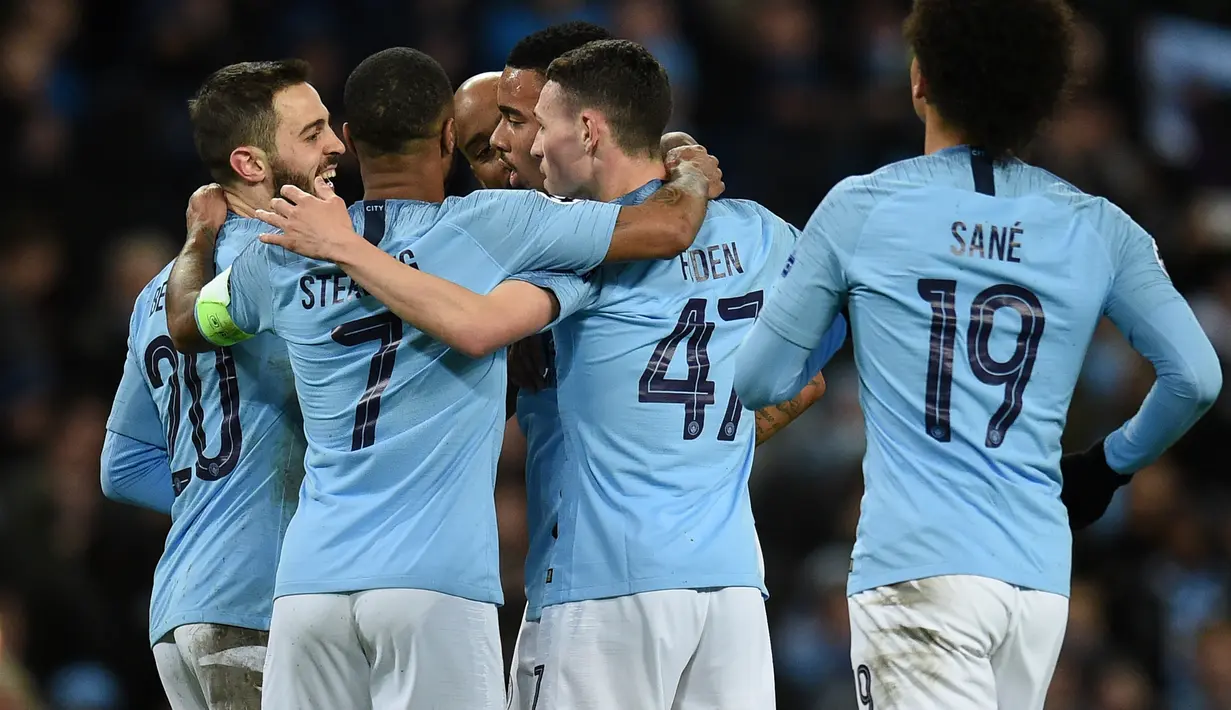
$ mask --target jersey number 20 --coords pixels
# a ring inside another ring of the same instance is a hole
[[[976,378],[985,384],[1005,388],[1002,404],[991,417],[986,431],[985,447],[997,449],[1022,410],[1022,398],[1032,372],[1045,325],[1042,303],[1032,291],[1017,285],[999,284],[985,289],[973,299],[966,341],[968,362]],[[932,313],[929,358],[926,391],[925,424],[928,435],[940,442],[949,442],[951,437],[950,410],[957,317],[955,302],[958,283],[954,280],[922,279],[918,281],[918,295],[931,305]],[[989,347],[995,313],[1002,308],[1012,308],[1020,315],[1021,323],[1014,350],[1007,360],[999,361],[991,356]]]
[[[188,486],[194,467],[197,478],[207,481],[218,480],[230,474],[238,463],[242,448],[242,429],[240,425],[238,380],[234,358],[229,347],[215,350],[215,368],[218,379],[221,415],[221,426],[218,455],[210,457],[205,454],[206,436],[203,428],[204,416],[202,407],[203,391],[202,383],[197,367],[197,354],[178,354],[168,335],[160,335],[151,342],[145,351],[144,360],[147,376],[153,388],[169,387],[169,408],[166,434],[169,458],[174,459],[177,436],[181,421],[182,400],[180,378],[187,386],[190,398],[188,416],[191,427],[191,438],[197,457],[195,466],[172,472],[173,493],[177,496]],[[159,367],[162,362],[170,363],[171,376],[165,379]]]

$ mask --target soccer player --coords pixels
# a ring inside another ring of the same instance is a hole
[[[150,615],[150,638],[157,666],[173,710],[258,708],[273,597],[274,573],[284,532],[294,510],[303,473],[304,437],[285,345],[271,334],[202,355],[177,353],[168,334],[165,303],[171,264],[144,288],[133,311],[125,370],[110,416],[102,460],[102,489],[111,498],[170,513],[173,523],[154,577]],[[329,127],[327,111],[307,79],[308,67],[302,60],[237,64],[221,69],[206,80],[189,106],[198,153],[221,185],[198,191],[189,206],[189,224],[222,223],[221,230],[192,228],[210,264],[224,269],[268,226],[251,216],[274,196],[280,184],[311,186],[315,177],[332,177],[343,145]]]
[[[511,275],[534,270],[588,271],[605,260],[672,257],[691,243],[704,215],[716,164],[697,149],[647,204],[637,207],[552,200],[534,191],[479,191],[465,198],[444,200],[444,180],[454,146],[452,90],[440,65],[420,51],[394,47],[362,61],[347,80],[344,94],[348,121],[342,132],[359,158],[366,198],[348,210],[322,180],[316,184],[326,201],[291,186],[261,218],[292,234],[264,236],[208,284],[204,268],[170,283],[176,308],[195,302],[196,324],[171,330],[177,346],[189,351],[241,341],[270,330],[288,343],[308,444],[304,498],[289,526],[279,564],[266,670],[264,708],[504,708],[504,694],[495,605],[501,602],[493,492],[505,381],[503,352],[472,359],[479,342],[455,350],[406,325],[382,304],[397,304],[399,284],[419,269],[453,278],[480,292],[490,291]],[[290,244],[319,258],[302,258],[277,245]],[[518,281],[504,291],[540,288]]]
[[[513,188],[543,190],[543,180],[539,159],[530,154],[539,126],[534,116],[534,109],[546,79],[547,68],[556,58],[589,42],[613,38],[606,29],[586,22],[574,21],[552,26],[523,38],[510,51],[497,85],[497,100],[501,118],[491,137],[491,145],[499,152],[500,158],[510,171],[510,184]]]
[[[688,707],[774,707],[774,691],[760,558],[747,487],[756,435],[732,389],[734,352],[795,243],[796,231],[756,203],[724,200],[712,204],[696,243],[677,260],[604,267],[586,280],[556,285],[562,319],[554,328],[557,346],[555,426],[562,427],[567,453],[555,487],[563,489],[557,540],[542,575],[545,594],[533,681],[513,693],[515,707],[659,708]],[[590,43],[552,62],[534,115],[541,128],[532,153],[541,157],[548,192],[634,205],[656,190],[665,175],[659,138],[671,114],[670,84],[664,70],[646,49],[630,41],[610,40]],[[548,325],[549,297],[533,289],[484,297],[418,273],[396,312],[448,343],[495,337],[503,322],[520,322],[530,328]],[[842,343],[845,326],[838,324],[813,356],[814,374]],[[820,394],[822,379],[785,409],[803,408]]]
[[[787,268],[739,353],[736,390],[750,406],[778,400],[809,373],[805,360],[844,303],[850,311],[866,424],[865,490],[848,586],[854,675],[861,706],[881,710],[1037,710],[1042,707],[1065,631],[1071,568],[1071,533],[1100,517],[1116,489],[1175,442],[1212,404],[1222,385],[1218,359],[1188,306],[1172,285],[1149,234],[1107,199],[1090,196],[1015,157],[1056,109],[1072,65],[1073,17],[1064,0],[916,0],[905,31],[915,56],[910,70],[913,102],[925,125],[924,156],[840,182],[816,209]],[[1105,314],[1155,367],[1158,379],[1136,416],[1085,453],[1061,458],[1061,434],[1077,378],[1098,321]]]
[[[497,85],[502,75],[498,72],[487,72],[473,76],[460,86],[454,96],[455,126],[458,146],[480,184],[486,189],[501,189],[509,187],[509,168],[500,160],[497,150],[491,146],[491,137],[502,117],[497,106]]]

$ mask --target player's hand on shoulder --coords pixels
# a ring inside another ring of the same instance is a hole
[[[190,198],[186,213],[187,231],[191,235],[215,238],[226,219],[228,209],[224,188],[215,182],[198,188]]]
[[[508,375],[510,382],[519,388],[532,392],[540,391],[548,385],[547,378],[548,369],[546,347],[543,335],[538,334],[523,339],[509,346],[508,355]]]
[[[698,143],[692,136],[684,132],[678,131],[674,131],[665,134],[661,137],[660,144],[661,151],[665,155],[674,149],[680,147],[692,145],[697,145]]]
[[[323,178],[318,177],[314,182],[315,196],[293,185],[284,185],[280,191],[281,197],[272,200],[270,210],[258,210],[256,214],[259,219],[281,230],[282,234],[263,234],[260,238],[264,242],[281,246],[302,256],[334,262],[360,237],[354,231],[351,218],[341,197],[337,196]]]
[[[687,175],[699,175],[707,182],[707,197],[712,200],[718,197],[726,190],[718,159],[710,154],[703,146],[694,144],[676,147],[667,152],[664,162],[671,181],[680,179]]]

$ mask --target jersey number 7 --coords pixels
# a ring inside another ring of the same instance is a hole
[[[1045,316],[1041,302],[1032,291],[1018,285],[996,284],[982,291],[972,300],[970,320],[966,341],[968,362],[976,378],[986,385],[1004,387],[1003,402],[990,419],[985,436],[985,447],[997,449],[1021,412],[1024,392],[1032,373],[1045,325]],[[956,301],[957,280],[921,279],[918,283],[918,295],[932,306],[930,346],[926,391],[925,424],[929,436],[940,442],[949,442],[951,438],[950,407],[957,322]],[[996,312],[1003,308],[1012,308],[1020,315],[1021,323],[1014,350],[1007,360],[999,361],[991,356],[989,346]]]
[[[376,424],[380,413],[381,398],[393,373],[397,351],[403,336],[403,321],[390,311],[344,323],[333,329],[331,336],[334,341],[344,346],[355,346],[374,341],[380,343],[371,360],[367,385],[356,408],[355,419],[352,437],[352,452],[371,446],[375,443]]]
[[[708,379],[710,365],[708,345],[716,324],[705,320],[708,302],[705,298],[693,298],[687,302],[672,332],[660,341],[652,354],[639,382],[639,402],[684,404],[683,439],[688,440],[698,439],[704,428],[705,407],[715,403],[715,383]],[[756,319],[763,302],[763,291],[759,290],[737,297],[718,299],[717,304],[719,318],[725,322]],[[743,408],[742,403],[732,387],[717,439],[721,441],[734,441]],[[685,340],[688,373],[686,378],[670,378],[666,374],[678,347]]]

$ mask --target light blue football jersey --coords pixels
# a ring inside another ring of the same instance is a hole
[[[287,532],[275,594],[338,593],[381,588],[419,588],[491,603],[502,603],[493,488],[504,423],[506,360],[504,349],[485,358],[469,358],[404,323],[333,264],[307,259],[265,243],[256,243],[236,259],[230,274],[230,316],[248,334],[271,330],[288,343],[308,439],[304,496]],[[600,264],[608,250],[619,207],[602,203],[557,201],[535,192],[483,191],[437,203],[400,200],[360,202],[350,208],[357,231],[402,262],[484,294],[512,275],[534,270],[587,271]]]
[[[585,296],[575,300],[560,291],[561,319],[554,329],[559,413],[569,457],[559,513],[559,532],[544,579],[546,605],[660,590],[742,586],[765,589],[747,484],[755,445],[754,412],[746,411],[733,389],[734,354],[794,246],[798,231],[758,204],[738,200],[712,201],[694,245],[675,259],[606,266],[592,275]],[[660,183],[652,182],[620,201],[634,204],[645,199]],[[841,346],[845,326],[829,354]]]
[[[1183,299],[1170,283],[1150,236],[1107,200],[1086,195],[1045,171],[1013,159],[995,165],[981,153],[959,146],[843,181],[829,194],[811,219],[781,281],[740,358],[740,391],[753,401],[775,397],[778,391],[765,383],[784,374],[774,362],[786,348],[808,349],[844,302],[849,310],[866,424],[865,488],[848,590],[852,594],[875,587],[939,575],[976,575],[1065,596],[1069,592],[1072,543],[1066,510],[1059,499],[1061,436],[1076,381],[1097,323],[1105,313],[1158,368],[1160,381],[1175,373],[1217,372],[1217,359]],[[1196,419],[1177,406],[1173,423],[1166,421],[1168,408],[1156,386],[1154,419],[1132,422],[1106,440],[1107,461],[1117,470],[1131,471],[1153,459]]]
[[[545,338],[548,349],[548,386],[536,392],[520,390],[517,397],[516,416],[527,443],[525,474],[527,495],[527,509],[528,545],[525,566],[526,619],[533,621],[540,620],[550,553],[558,533],[556,526],[562,492],[561,483],[569,462],[559,414],[555,384],[555,368],[554,341],[549,333]]]
[[[108,425],[109,430],[151,444],[167,443],[175,495],[166,547],[156,569],[150,609],[151,645],[177,626],[193,623],[215,623],[262,630],[270,628],[275,571],[285,530],[294,511],[303,474],[305,444],[287,349],[275,336],[265,335],[235,346],[201,354],[180,354],[174,349],[166,327],[165,300],[170,264],[145,287],[136,302],[131,322],[125,373]],[[230,214],[220,231],[215,254],[216,266],[222,270],[269,225]],[[162,431],[150,432],[148,417],[138,417],[125,402],[153,396]]]

